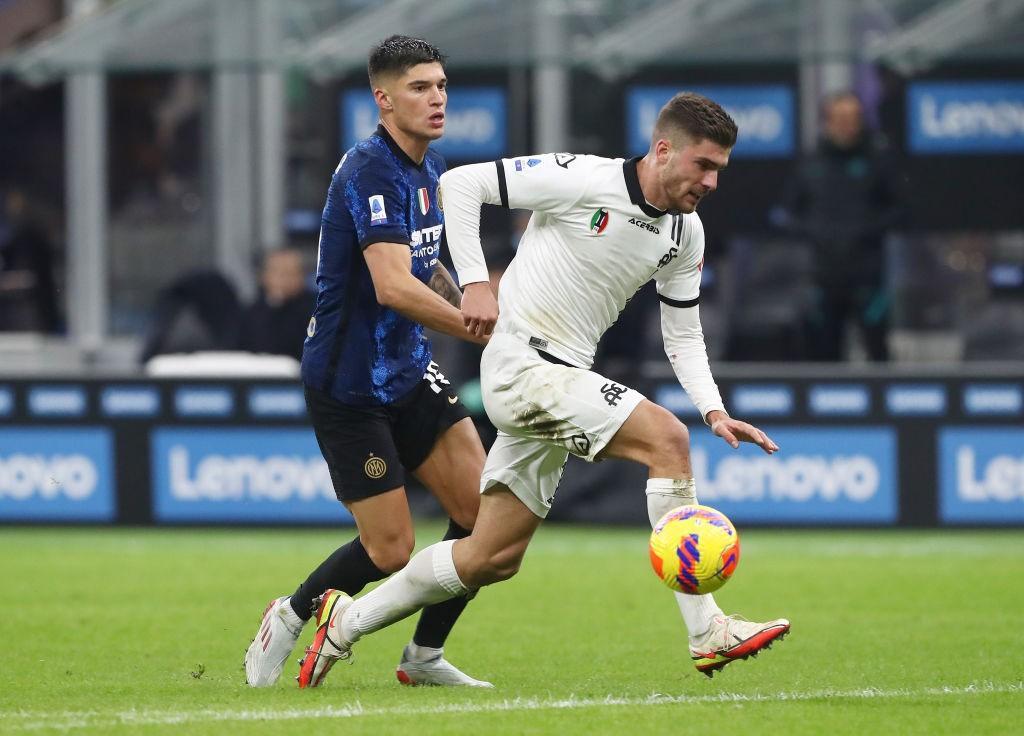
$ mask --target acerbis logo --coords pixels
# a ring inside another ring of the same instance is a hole
[[[660,229],[652,223],[641,220],[631,217],[628,222],[638,227],[649,231],[657,235],[660,234]]]
[[[780,501],[805,502],[814,500],[834,502],[843,500],[862,503],[872,500],[880,492],[881,470],[872,457],[862,454],[838,455],[831,457],[819,455],[805,455],[761,457],[732,456],[724,458],[712,470],[706,450],[696,447],[692,454],[694,475],[703,500],[752,501]]]
[[[320,458],[281,454],[255,455],[205,453],[194,460],[186,446],[176,443],[169,448],[169,486],[172,497],[180,501],[267,500],[271,501],[312,500],[321,497],[333,500],[336,498],[326,463]]]
[[[81,501],[90,497],[97,489],[99,474],[96,464],[88,457],[81,454],[51,455],[15,453],[6,457],[0,456],[0,498],[23,500],[34,497],[49,499],[65,498],[75,501]]]

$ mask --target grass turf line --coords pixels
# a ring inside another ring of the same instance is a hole
[[[301,693],[293,686],[294,662],[275,689],[255,691],[246,687],[240,661],[267,599],[291,591],[308,569],[350,536],[348,531],[6,529],[0,537],[0,566],[4,571],[6,666],[0,674],[0,732],[179,733],[183,722],[160,720],[180,715],[191,733],[277,733],[282,713],[295,723],[344,714],[358,703],[359,716],[345,719],[345,733],[380,733],[382,728],[427,733],[551,733],[638,732],[719,718],[737,733],[853,733],[875,730],[926,733],[1005,733],[1023,704],[1024,646],[1017,634],[1023,601],[1024,553],[1018,532],[746,532],[738,575],[716,596],[724,609],[756,619],[787,615],[794,623],[793,635],[758,659],[731,665],[710,682],[691,667],[675,602],[647,568],[644,530],[542,527],[517,579],[482,591],[447,645],[448,657],[469,673],[495,682],[495,692],[400,688],[392,669],[415,623],[410,619],[359,643],[354,666],[337,665],[323,689]],[[419,528],[421,544],[441,536],[437,525]]]

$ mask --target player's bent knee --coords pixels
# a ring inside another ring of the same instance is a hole
[[[414,546],[414,538],[408,538],[390,539],[376,543],[372,542],[368,544],[364,539],[363,543],[372,562],[381,571],[389,574],[399,571],[407,565],[411,557]]]
[[[476,577],[479,585],[487,585],[507,580],[514,576],[519,571],[522,560],[522,554],[513,550],[504,550],[488,557],[478,568]]]

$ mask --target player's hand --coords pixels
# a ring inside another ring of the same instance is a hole
[[[477,338],[483,338],[489,336],[492,332],[498,316],[498,305],[487,281],[468,284],[464,290],[461,308],[464,324],[469,332]]]
[[[762,431],[750,424],[730,417],[722,412],[709,412],[708,418],[712,432],[726,441],[734,448],[738,447],[740,442],[750,442],[759,446],[769,455],[779,450],[779,446]]]

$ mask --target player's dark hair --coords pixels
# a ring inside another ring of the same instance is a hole
[[[381,75],[396,73],[400,75],[418,64],[437,62],[443,66],[448,58],[438,49],[424,40],[402,35],[392,35],[375,46],[371,51],[368,58],[368,76],[372,86]]]
[[[667,102],[659,113],[655,127],[655,138],[667,137],[674,132],[680,132],[687,136],[694,144],[704,140],[709,140],[725,148],[730,148],[735,145],[738,129],[736,123],[722,107],[708,98],[692,92],[680,92]]]

